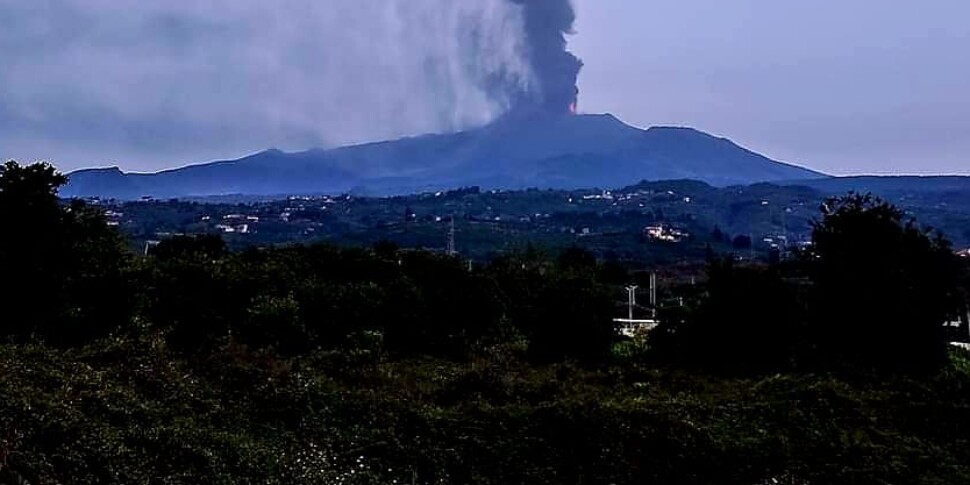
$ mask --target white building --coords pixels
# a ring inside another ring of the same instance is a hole
[[[643,231],[648,238],[653,240],[669,242],[678,242],[690,236],[687,232],[661,225],[656,226],[647,226]]]

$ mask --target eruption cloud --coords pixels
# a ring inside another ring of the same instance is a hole
[[[512,113],[540,112],[550,114],[561,114],[574,112],[578,103],[577,79],[583,65],[581,60],[567,50],[566,35],[572,32],[576,17],[575,11],[570,0],[508,0],[522,8],[527,60],[533,71],[535,85],[532,90],[513,98]]]
[[[120,163],[142,170],[167,168],[182,161],[202,161],[274,147],[289,151],[377,141],[434,132],[453,132],[487,124],[500,118],[569,113],[577,98],[576,82],[582,63],[565,49],[576,15],[570,0],[289,0],[280,3],[257,0],[214,0],[207,2],[148,2],[141,0],[58,0],[56,10],[41,2],[0,0],[0,18],[8,21],[0,32],[0,48],[5,66],[0,73],[0,157],[53,160],[63,168]]]
[[[467,76],[476,81],[494,107],[492,115],[497,111],[507,116],[520,117],[574,113],[578,103],[577,79],[584,63],[567,50],[566,36],[572,33],[576,15],[571,0],[474,0],[456,3],[465,7],[460,17],[468,21],[468,29],[458,35],[462,51],[452,54],[469,58]],[[495,32],[506,32],[511,25],[516,31],[511,42],[497,43],[494,39]],[[445,8],[456,9],[455,2]],[[466,8],[477,4],[479,8]],[[497,45],[504,47],[495,51]]]

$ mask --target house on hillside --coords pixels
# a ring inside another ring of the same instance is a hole
[[[947,339],[952,342],[966,344],[970,343],[970,301],[962,306],[945,326],[947,334]]]
[[[656,241],[675,242],[673,243],[681,242],[682,240],[690,237],[689,233],[683,230],[662,225],[655,226],[648,226],[643,229],[643,233],[648,239]]]
[[[228,234],[250,234],[250,228],[249,224],[219,224],[214,227],[221,232]]]

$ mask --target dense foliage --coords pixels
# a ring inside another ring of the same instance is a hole
[[[954,369],[926,381],[902,380],[862,384],[813,375],[787,375],[750,379],[713,379],[625,364],[597,370],[562,364],[539,366],[497,355],[464,363],[441,360],[386,360],[359,353],[318,352],[283,360],[230,347],[195,363],[174,356],[155,340],[116,341],[63,353],[36,346],[0,346],[0,425],[3,429],[1,483],[76,483],[373,484],[398,483],[559,484],[563,483],[800,484],[950,484],[970,481],[968,461],[970,361],[964,354]]]
[[[104,336],[129,320],[130,312],[125,270],[129,266],[122,238],[107,226],[102,213],[80,202],[74,202],[64,206],[57,200],[56,189],[67,180],[47,164],[23,166],[10,162],[0,167],[0,220],[5,225],[0,242],[0,267],[4,280],[3,290],[0,294],[0,306],[5,314],[0,323],[0,335],[22,341],[29,338],[38,338],[55,345],[68,345],[88,338]]]
[[[958,285],[960,264],[946,239],[920,229],[914,221],[904,221],[903,212],[889,204],[865,195],[852,195],[831,202],[823,207],[824,219],[815,225],[810,270],[813,281],[811,305],[814,342],[825,360],[870,363],[878,367],[903,369],[936,368],[945,360],[943,323],[953,316],[960,303]]]
[[[614,298],[624,284],[642,277],[575,247],[550,257],[535,249],[477,264],[383,242],[366,249],[295,245],[230,251],[219,237],[172,237],[151,248],[147,256],[131,256],[99,212],[79,202],[57,201],[56,189],[64,180],[48,166],[7,164],[0,171],[0,213],[10,229],[0,234],[0,272],[4,285],[0,354],[0,483],[184,483],[507,484],[614,483],[755,484],[962,483],[970,481],[970,355],[946,350],[942,323],[963,311],[970,273],[943,240],[921,230],[888,203],[857,195],[831,201],[816,226],[812,248],[771,267],[751,265],[712,255],[704,282],[663,290],[678,301],[661,309],[662,325],[645,340],[619,338],[612,319],[623,311]]]

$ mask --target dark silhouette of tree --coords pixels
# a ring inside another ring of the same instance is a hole
[[[0,221],[4,226],[0,234],[0,273],[4,290],[0,296],[0,305],[5,313],[0,324],[0,334],[19,340],[36,338],[60,345],[75,345],[106,335],[126,323],[131,311],[131,296],[125,283],[127,262],[122,238],[107,225],[102,213],[80,201],[62,203],[57,197],[57,190],[67,180],[51,166],[43,163],[24,166],[12,161],[0,166]]]
[[[124,239],[114,228],[109,227],[101,210],[76,200],[63,207],[65,214],[65,236],[62,242],[66,247],[62,253],[65,258],[63,265],[64,304],[67,309],[66,318],[53,328],[48,328],[45,337],[48,342],[65,346],[75,345],[105,336],[130,324],[136,305],[131,272],[131,258]]]
[[[504,310],[504,303],[494,281],[484,275],[469,272],[458,260],[422,253],[410,253],[403,258],[404,277],[395,284],[393,301],[389,301],[385,338],[388,349],[398,355],[411,353],[456,358],[462,358],[498,331]]]
[[[811,338],[823,362],[855,365],[893,371],[929,371],[945,362],[946,352],[942,326],[956,306],[958,264],[948,241],[921,228],[912,220],[905,220],[903,212],[892,205],[870,195],[851,194],[845,197],[828,200],[822,207],[823,218],[814,224],[812,249],[809,255],[810,274],[813,282],[811,305]]]
[[[246,302],[233,297],[234,291],[240,284],[240,278],[246,275],[228,252],[224,243],[218,236],[179,236],[161,241],[153,251],[139,282],[139,287],[143,293],[145,315],[152,324],[168,333],[168,342],[176,350],[186,352],[197,352],[210,349],[227,342],[230,334],[230,322],[241,322],[246,314]]]
[[[385,259],[393,259],[397,258],[400,247],[392,241],[385,239],[376,242],[373,246],[374,253],[379,257]]]
[[[777,267],[740,267],[730,258],[712,260],[709,264],[706,289],[695,308],[673,308],[662,311],[662,326],[650,337],[651,353],[662,361],[719,374],[757,374],[789,370],[793,364],[794,352],[800,338],[802,317],[794,291],[783,279]]]
[[[558,258],[557,263],[561,270],[573,272],[583,272],[594,271],[597,267],[597,260],[595,255],[589,251],[581,247],[576,246],[572,246],[561,252]]]
[[[956,315],[952,318],[961,322],[959,328],[952,330],[951,335],[955,333],[951,341],[970,342],[970,258],[963,257],[958,259],[960,260],[959,273],[959,289],[957,299]]]
[[[613,321],[614,308],[611,290],[603,284],[600,278],[603,266],[598,264],[594,255],[585,249],[575,247],[566,250],[560,255],[554,268],[549,268],[540,274],[541,285],[533,295],[535,299],[532,304],[536,311],[530,319],[517,319],[516,323],[529,338],[529,354],[533,359],[543,362],[571,359],[589,363],[602,362],[609,352],[616,339],[616,327]]]
[[[152,256],[160,260],[166,261],[182,258],[200,258],[208,260],[219,259],[227,255],[229,251],[223,239],[217,235],[198,235],[196,236],[176,236],[161,241],[151,252]]]
[[[750,236],[744,235],[737,235],[732,241],[732,247],[736,250],[748,250],[752,248],[752,240]]]
[[[725,235],[718,225],[716,225],[713,230],[711,236],[713,241],[717,243],[723,243],[725,240]]]
[[[487,266],[487,273],[495,282],[505,304],[505,319],[528,344],[528,354],[534,361],[549,362],[570,359],[585,362],[601,362],[609,353],[616,336],[613,321],[613,292],[599,279],[604,269],[589,252],[567,249],[554,265],[536,251],[528,251],[494,260]],[[499,329],[507,330],[506,322],[500,322]]]
[[[612,321],[614,308],[610,291],[591,278],[579,276],[568,276],[550,281],[537,297],[536,306],[540,310],[534,321],[519,322],[529,339],[529,354],[538,361],[558,361],[569,359],[592,363],[603,362],[616,338],[616,328]]]

